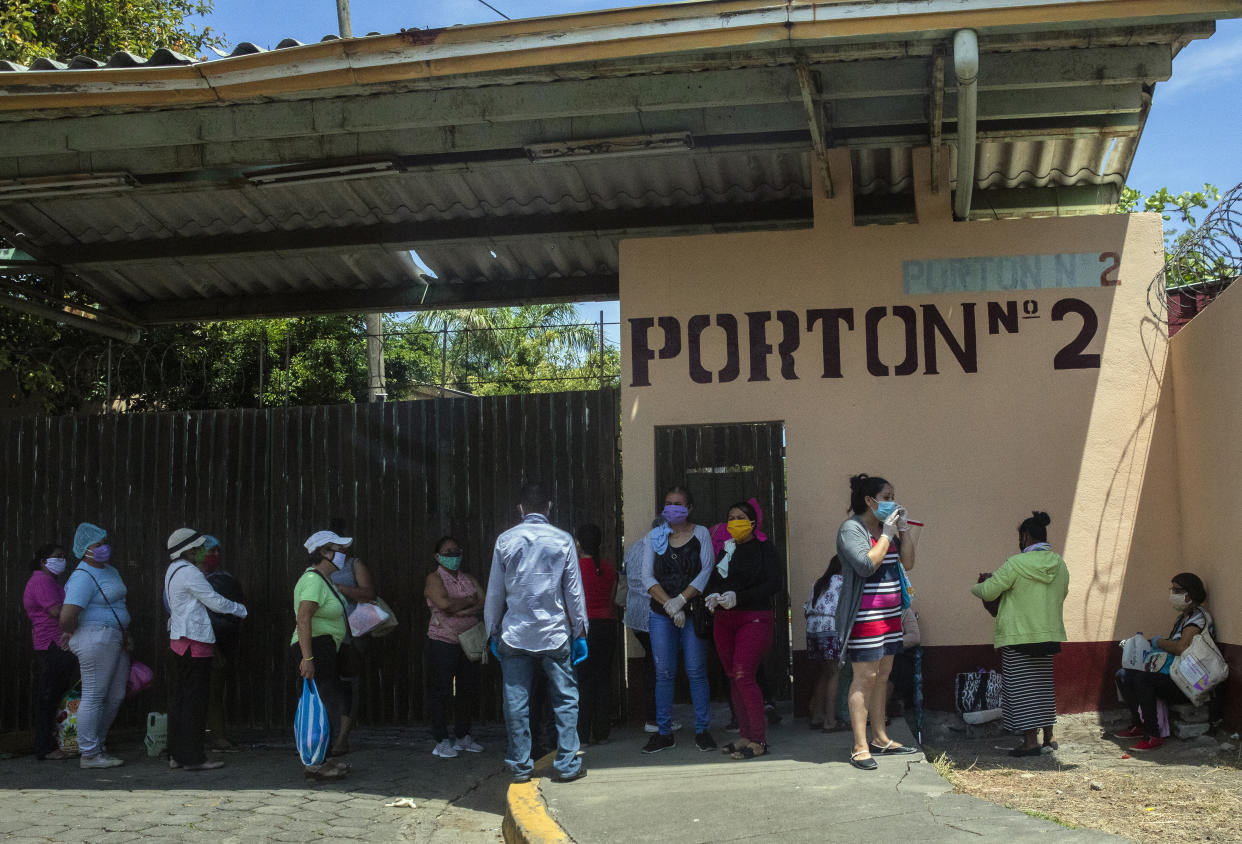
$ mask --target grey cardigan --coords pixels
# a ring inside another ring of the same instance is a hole
[[[842,563],[843,582],[836,613],[836,628],[842,643],[841,660],[846,660],[846,647],[860,604],[865,582],[880,566],[872,564],[868,554],[872,547],[870,533],[859,515],[855,515],[846,520],[839,529],[836,542],[838,556]]]

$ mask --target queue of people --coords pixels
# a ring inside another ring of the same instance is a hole
[[[672,719],[673,692],[680,657],[693,702],[695,747],[714,751],[707,666],[712,650],[723,668],[739,737],[720,748],[734,760],[755,759],[769,752],[760,667],[773,642],[775,598],[782,592],[784,565],[774,544],[758,530],[761,518],[754,501],[736,501],[713,530],[694,520],[694,496],[681,484],[666,490],[653,528],[626,553],[625,580],[602,554],[603,530],[596,524],[581,524],[572,536],[550,524],[551,497],[539,483],[521,489],[517,525],[497,537],[487,587],[461,569],[464,548],[452,535],[437,539],[423,591],[430,613],[426,644],[428,705],[437,758],[485,749],[470,736],[481,671],[464,638],[480,629],[501,668],[503,710],[509,738],[505,759],[518,783],[531,778],[533,735],[545,721],[554,737],[556,780],[568,782],[585,776],[580,747],[610,740],[621,614],[645,650],[647,755],[674,747],[679,724]],[[894,661],[919,640],[908,575],[916,566],[920,524],[909,519],[889,480],[860,473],[850,479],[848,517],[836,532],[836,551],[805,602],[808,658],[819,667],[809,707],[812,729],[853,732],[849,763],[860,770],[877,770],[877,759],[918,753],[888,736],[886,726]],[[42,761],[75,757],[56,746],[55,705],[81,674],[77,737],[82,768],[109,768],[124,763],[107,752],[107,735],[126,692],[132,646],[126,584],[110,562],[111,543],[105,528],[83,522],[74,533],[72,571],[60,545],[48,544],[36,551],[23,597],[40,672],[34,711],[36,757]],[[1023,737],[1010,755],[1034,756],[1057,750],[1053,660],[1067,637],[1062,612],[1069,584],[1069,568],[1048,542],[1049,514],[1036,511],[1018,526],[1018,552],[970,589],[995,615],[994,638],[1004,677],[1001,705],[1004,729]],[[356,720],[363,642],[350,634],[352,607],[376,598],[370,569],[349,553],[353,539],[322,529],[304,541],[309,563],[293,587],[294,624],[289,647],[297,677],[315,680],[331,732],[325,761],[304,768],[307,778],[328,782],[348,776],[349,729]],[[239,590],[210,580],[221,571],[219,540],[186,526],[168,536],[164,592],[175,681],[168,730],[169,768],[196,771],[222,767],[205,753],[208,711],[223,682],[217,641],[248,615]],[[1124,669],[1117,673],[1118,688],[1131,712],[1132,726],[1117,736],[1138,739],[1135,751],[1162,745],[1155,702],[1185,700],[1166,672]],[[1179,614],[1169,635],[1152,639],[1152,648],[1175,657],[1213,623],[1204,608],[1207,591],[1200,578],[1186,571],[1172,578],[1170,602]],[[837,716],[837,691],[842,666],[848,667],[848,724]]]

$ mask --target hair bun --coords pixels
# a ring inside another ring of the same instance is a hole
[[[849,480],[851,491],[858,491],[870,476],[864,472],[851,477]]]
[[[1034,521],[1041,526],[1045,527],[1049,525],[1051,521],[1050,517],[1046,512],[1038,511],[1033,511],[1032,514]]]

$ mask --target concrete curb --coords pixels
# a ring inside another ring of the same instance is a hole
[[[506,808],[502,824],[502,834],[506,844],[572,844],[572,840],[562,827],[552,818],[540,793],[538,779],[534,776],[528,783],[512,783],[506,793]],[[534,772],[541,772],[550,768],[555,753],[549,753],[534,763]]]

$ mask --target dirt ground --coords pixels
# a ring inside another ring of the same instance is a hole
[[[945,755],[938,763],[959,791],[1073,827],[1091,828],[1121,835],[1139,842],[1242,842],[1242,745],[1236,736],[1218,731],[1191,740],[1168,739],[1162,748],[1145,753],[1128,753],[1133,741],[1113,738],[1111,733],[1129,724],[1124,712],[1061,716],[1054,734],[1060,748],[1055,753],[1031,758],[1012,758],[1006,750],[1020,743],[1019,737],[1002,734],[996,724],[968,728],[957,715],[927,715],[923,736],[929,760]]]

